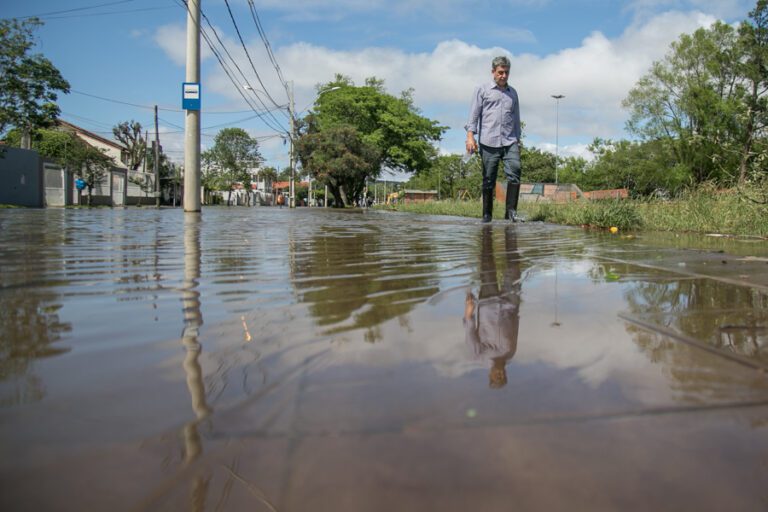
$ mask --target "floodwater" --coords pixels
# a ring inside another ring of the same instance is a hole
[[[538,510],[766,510],[768,502],[768,250],[764,241],[693,237],[608,235],[537,223],[480,225],[477,220],[377,212],[263,208],[210,208],[199,215],[155,209],[0,210],[0,510],[14,510],[485,511]]]

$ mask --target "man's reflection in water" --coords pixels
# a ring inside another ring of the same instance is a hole
[[[200,422],[210,415],[212,410],[207,403],[202,370],[199,360],[202,347],[198,340],[199,329],[203,322],[198,286],[200,277],[201,258],[200,247],[200,213],[186,213],[184,231],[184,278],[182,290],[182,297],[184,320],[184,329],[182,335],[182,343],[186,352],[183,364],[192,405],[196,418],[185,425],[182,432],[185,452],[184,459],[187,464],[191,463],[202,454],[202,443],[198,429]],[[204,510],[210,475],[199,474],[194,478],[191,494],[192,510]]]
[[[517,247],[516,231],[514,227],[505,227],[505,248],[504,259],[506,263],[500,283],[494,252],[492,226],[487,225],[482,228],[482,248],[480,266],[480,277],[481,281],[477,297],[469,290],[465,300],[464,322],[466,338],[476,357],[490,360],[489,387],[497,389],[507,384],[506,364],[516,353],[519,325],[519,313],[521,286],[520,256]]]

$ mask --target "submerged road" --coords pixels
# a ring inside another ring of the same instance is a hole
[[[768,504],[768,251],[766,242],[702,237],[603,234],[538,223],[481,225],[477,220],[382,212],[262,208],[208,208],[200,215],[155,209],[0,210],[0,510],[262,510],[266,511],[765,510]]]

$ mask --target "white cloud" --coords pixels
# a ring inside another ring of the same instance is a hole
[[[709,13],[719,18],[728,19],[736,17],[744,17],[755,5],[754,1],[750,0],[633,0],[627,5],[626,9],[635,13],[636,16],[643,17],[651,16],[657,13],[662,9],[667,10],[696,10]]]
[[[443,18],[461,13],[475,12],[487,6],[495,6],[502,9],[519,6],[540,7],[549,4],[552,0],[506,0],[501,2],[492,0],[262,0],[259,4],[259,9],[270,10],[287,13],[287,19],[300,19],[304,20],[313,19],[341,19],[358,13],[382,11],[410,16],[422,13],[434,18]]]
[[[183,66],[186,64],[186,27],[178,24],[172,24],[159,27],[156,31],[153,38],[155,42],[176,65]],[[201,60],[205,60],[213,56],[210,50],[204,42],[201,42]]]
[[[523,118],[529,143],[540,145],[555,142],[555,103],[550,94],[563,94],[559,112],[560,141],[563,148],[572,147],[574,154],[584,154],[582,147],[596,137],[613,138],[623,137],[623,123],[627,115],[620,104],[630,89],[649,68],[653,61],[663,58],[671,44],[679,35],[713,23],[716,17],[698,12],[669,12],[631,24],[619,37],[611,39],[599,32],[590,33],[578,46],[547,55],[515,54],[501,47],[482,48],[457,39],[440,42],[429,52],[407,52],[397,48],[374,47],[355,50],[339,50],[302,42],[274,49],[285,76],[294,81],[297,112],[315,100],[315,85],[331,80],[336,73],[348,75],[359,85],[366,77],[375,76],[385,79],[388,90],[395,94],[410,87],[415,88],[415,101],[426,115],[451,128],[442,146],[446,151],[461,152],[462,129],[472,91],[479,82],[490,79],[490,62],[494,56],[508,54],[512,63],[511,82],[520,94]],[[287,100],[259,40],[248,45],[249,50],[267,88],[279,103]],[[175,63],[183,65],[184,32],[179,26],[166,26],[157,31],[154,39]],[[242,101],[236,88],[215,63],[215,67],[204,78],[204,86],[209,93],[217,93],[233,101]],[[254,88],[258,84],[238,42],[224,39]],[[304,3],[313,7],[323,2],[317,0]],[[350,0],[346,4],[360,5]]]
[[[545,142],[543,143],[537,144],[537,147],[543,151],[553,154],[557,154],[561,157],[581,157],[588,161],[592,161],[595,156],[588,148],[590,145],[585,143],[562,145],[556,148],[556,143]]]
[[[584,39],[580,46],[543,56],[528,54],[514,55],[502,48],[481,48],[459,40],[442,41],[429,53],[407,53],[397,49],[371,48],[354,51],[338,51],[305,43],[301,43],[281,48],[278,57],[287,75],[300,76],[296,83],[297,94],[310,101],[315,83],[330,80],[335,72],[351,76],[358,84],[371,74],[384,78],[389,89],[395,92],[414,86],[416,103],[427,112],[442,112],[440,121],[456,129],[462,126],[472,89],[482,80],[490,79],[489,64],[493,57],[500,54],[509,54],[512,62],[512,82],[520,94],[527,134],[536,138],[554,138],[554,103],[550,94],[565,94],[560,106],[560,136],[579,136],[589,140],[597,136],[618,136],[625,116],[620,103],[629,90],[648,69],[653,61],[662,58],[678,35],[712,23],[716,18],[698,13],[672,13],[658,16],[644,23],[630,26],[619,38],[609,39],[599,32],[594,32]],[[295,74],[290,70],[302,70]]]

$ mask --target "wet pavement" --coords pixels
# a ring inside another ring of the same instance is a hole
[[[170,209],[0,210],[0,510],[506,511],[512,510],[768,510],[768,243],[688,236],[611,235],[537,223],[480,225],[477,220],[377,212],[260,208],[210,208],[199,216]]]

